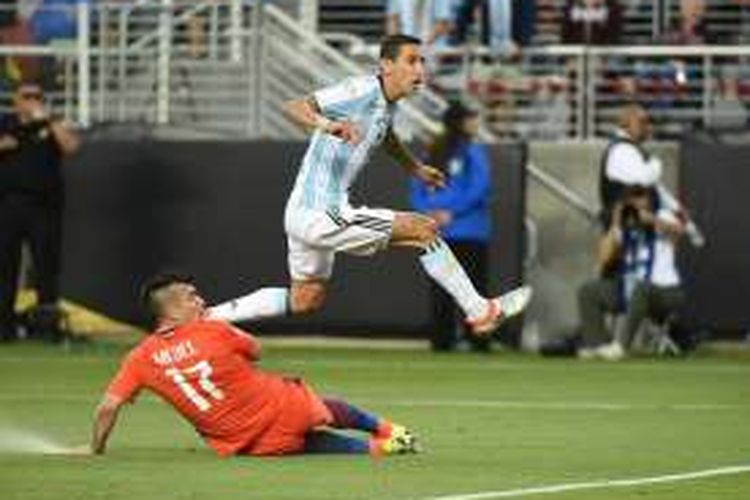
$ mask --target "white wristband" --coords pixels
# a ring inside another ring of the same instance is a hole
[[[329,119],[324,116],[318,114],[315,120],[315,124],[316,128],[318,128],[324,131],[327,131],[330,126],[331,126],[333,122]]]

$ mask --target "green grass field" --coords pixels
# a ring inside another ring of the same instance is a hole
[[[47,438],[64,445],[80,444],[88,440],[91,414],[100,393],[116,367],[122,348],[94,343],[66,353],[61,348],[29,344],[0,347],[0,499],[251,499],[431,499],[454,495],[456,500],[515,497],[536,487],[661,476],[750,464],[750,357],[747,353],[699,355],[689,360],[630,360],[620,363],[549,360],[513,354],[473,355],[435,355],[422,351],[267,347],[263,368],[302,375],[322,393],[339,394],[354,403],[413,427],[421,436],[427,451],[419,456],[392,457],[376,461],[363,457],[331,456],[301,456],[272,459],[217,459],[173,412],[150,396],[125,410],[105,457],[70,457],[23,453],[7,449],[26,435]],[[750,499],[750,471],[716,477],[614,487],[610,486],[528,496],[561,499]]]

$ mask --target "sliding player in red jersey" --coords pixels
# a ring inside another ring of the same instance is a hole
[[[127,355],[96,410],[89,453],[104,454],[108,438],[116,423],[123,404],[134,399],[143,388],[154,392],[190,422],[203,439],[221,456],[236,455],[277,455],[299,453],[368,453],[374,455],[417,452],[416,438],[403,427],[379,418],[338,399],[320,397],[300,379],[287,377],[259,370],[255,365],[260,356],[260,345],[255,338],[223,321],[207,318],[205,302],[189,279],[175,275],[159,275],[144,286],[144,299],[156,322],[156,328]],[[360,430],[369,434],[369,440],[336,433],[335,428]]]

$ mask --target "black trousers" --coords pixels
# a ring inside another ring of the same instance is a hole
[[[463,333],[471,345],[473,349],[483,351],[488,350],[490,339],[479,339],[466,333],[463,315],[452,297],[437,284],[432,281],[431,292],[431,300],[432,320],[430,340],[432,349],[438,351],[446,351],[454,349],[458,340],[458,336]],[[446,241],[480,294],[486,295],[488,275],[488,247],[485,242],[477,241]]]
[[[0,336],[7,338],[13,337],[15,330],[15,320],[13,308],[18,286],[22,244],[27,243],[32,257],[36,290],[40,305],[54,305],[58,301],[62,231],[62,203],[57,201],[50,202],[41,197],[11,194],[0,196]]]

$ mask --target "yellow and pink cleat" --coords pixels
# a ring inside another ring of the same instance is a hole
[[[417,438],[414,434],[403,426],[389,422],[384,422],[370,440],[370,449],[371,455],[378,457],[388,455],[413,454],[419,453],[422,451]]]

